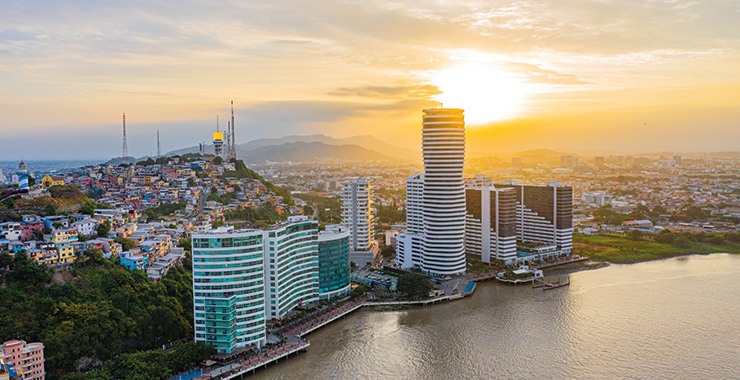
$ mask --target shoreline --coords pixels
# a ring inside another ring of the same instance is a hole
[[[366,300],[361,302],[350,310],[302,333],[295,335],[300,339],[306,340],[307,345],[299,350],[295,350],[295,354],[299,351],[307,351],[310,344],[309,337],[314,333],[340,320],[350,317],[362,309],[365,309],[372,312],[387,312],[400,311],[421,306],[425,307],[476,296],[474,292],[465,297],[440,299],[435,302],[422,303],[412,302],[406,303],[403,301],[396,304],[384,304],[381,302],[374,304]],[[565,264],[553,267],[542,269],[547,275],[568,275],[584,271],[600,269],[611,266],[612,264],[627,265],[637,264],[647,262],[694,256],[707,256],[719,254],[735,255],[739,253],[723,252],[713,252],[711,253],[696,253],[676,255],[674,256],[650,259],[627,263],[614,263],[606,261],[595,261],[589,258],[588,260]],[[278,359],[267,363],[256,365],[248,371],[242,373],[238,376],[248,376],[256,371],[264,369],[273,364],[278,364]],[[480,281],[483,282],[495,282],[500,285],[508,285],[499,283],[494,279]]]

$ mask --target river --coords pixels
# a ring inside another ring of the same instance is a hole
[[[628,265],[618,265],[572,274],[570,287],[545,291],[527,286],[509,286],[496,283],[480,283],[474,296],[460,301],[398,311],[361,310],[308,336],[312,346],[305,352],[249,376],[254,379],[557,379],[564,378],[591,379],[631,378],[636,379],[719,379],[740,378],[740,255],[718,255],[694,256]]]

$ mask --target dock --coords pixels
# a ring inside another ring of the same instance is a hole
[[[552,276],[534,279],[532,282],[532,288],[541,288],[544,290],[548,290],[571,285],[570,284],[570,276],[566,275],[564,281],[562,276]]]

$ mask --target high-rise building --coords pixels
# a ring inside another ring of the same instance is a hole
[[[424,173],[413,175],[407,178],[407,233],[397,235],[397,260],[400,267],[417,267],[423,271],[433,275],[448,275],[464,273],[466,267],[465,252],[465,186],[462,176],[465,147],[465,127],[463,109],[442,108],[424,109],[422,138],[424,166]]]
[[[405,233],[401,233],[396,236],[396,259],[398,266],[404,268],[421,267],[422,259],[421,241],[424,229],[423,222],[423,202],[424,174],[414,174],[406,178],[406,223],[407,229]]]
[[[27,343],[21,340],[11,340],[3,343],[0,347],[2,353],[5,371],[7,373],[14,373],[19,379],[28,380],[43,380],[46,374],[45,370],[44,347],[43,343]],[[2,375],[3,370],[0,370],[0,378]]]
[[[349,229],[344,226],[338,225],[329,225],[325,230],[320,232],[318,238],[319,260],[319,295],[320,299],[329,299],[344,295],[349,293],[351,287],[350,268],[350,236]]]
[[[517,258],[516,212],[516,195],[513,189],[494,187],[490,180],[484,181],[482,176],[477,176],[475,180],[466,182],[466,253],[480,257],[483,262],[490,263],[492,258],[501,260],[508,264]]]
[[[558,251],[565,253],[570,253],[572,249],[573,219],[573,194],[572,187],[555,182],[550,183],[546,186],[526,185],[519,185],[513,182],[508,182],[504,184],[496,184],[496,188],[510,188],[515,190],[517,211],[516,234],[520,243],[556,246]]]
[[[278,224],[263,230],[236,230],[231,226],[225,226],[192,236],[195,340],[211,345],[219,352],[228,354],[252,346],[260,347],[266,343],[266,320],[279,319],[298,306],[319,301],[319,271],[318,224],[304,216],[289,217],[287,222]]]
[[[286,223],[279,224],[265,231],[264,239],[266,287],[265,300],[268,319],[280,319],[296,307],[305,304],[319,301],[319,261],[318,238],[318,221],[308,220],[307,216],[291,216]]]
[[[600,207],[605,205],[606,192],[602,191],[593,191],[589,192],[582,192],[582,202],[588,205],[596,207]]]
[[[218,352],[229,354],[238,349],[250,346],[260,347],[266,343],[266,328],[264,255],[263,232],[258,230],[244,231],[235,231],[231,226],[225,226],[203,234],[193,234],[192,239],[192,249],[194,300],[194,320],[195,340],[203,342],[215,348]]]
[[[342,225],[346,226],[350,232],[350,237],[351,259],[357,266],[364,266],[370,264],[373,260],[378,250],[377,245],[373,239],[374,220],[371,197],[372,197],[372,189],[368,180],[364,178],[361,178],[343,183],[341,193],[342,207],[341,211],[342,221]]]

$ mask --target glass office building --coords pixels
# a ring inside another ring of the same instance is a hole
[[[350,230],[345,227],[337,225],[331,225],[319,233],[318,241],[319,255],[319,295],[320,299],[329,299],[347,294],[350,290]]]
[[[229,354],[239,348],[250,346],[260,347],[266,343],[263,231],[234,231],[233,227],[222,227],[205,234],[193,234],[192,239],[194,302],[194,320],[195,340],[203,342],[216,348],[219,353]]]

